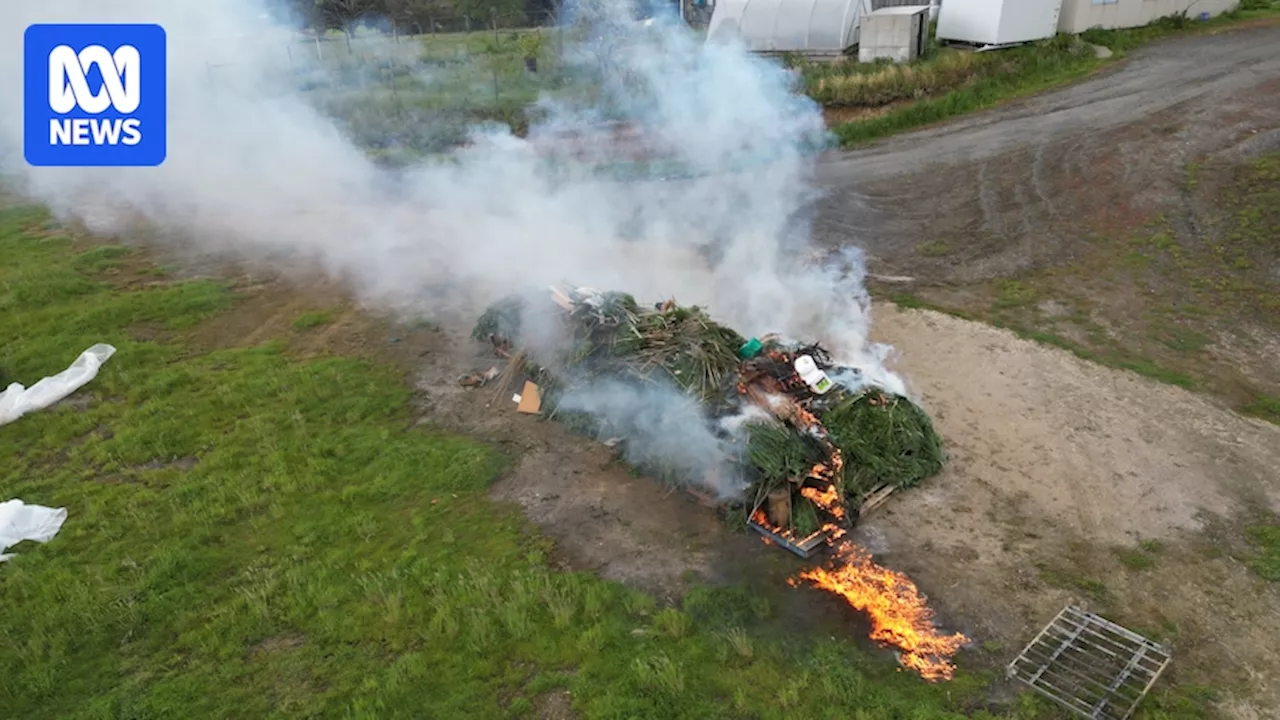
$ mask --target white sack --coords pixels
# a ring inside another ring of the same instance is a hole
[[[66,508],[55,509],[36,505],[27,505],[20,500],[15,499],[0,503],[0,563],[14,556],[3,554],[5,550],[24,540],[47,543],[59,532],[67,516]]]
[[[0,426],[13,422],[29,412],[45,409],[70,395],[96,377],[101,366],[117,351],[115,347],[104,344],[97,344],[84,351],[68,369],[56,375],[44,378],[28,389],[17,383],[13,383],[0,394]]]

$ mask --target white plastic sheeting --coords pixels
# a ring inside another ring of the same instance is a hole
[[[97,344],[84,351],[66,370],[56,375],[44,378],[28,389],[17,383],[13,383],[0,394],[0,426],[13,422],[27,413],[44,409],[67,397],[96,377],[101,367],[117,350],[111,345]]]
[[[51,508],[35,505],[28,505],[21,501],[15,499],[0,503],[0,563],[10,559],[13,555],[3,553],[9,548],[25,540],[47,543],[59,532],[67,516],[66,508]]]
[[[840,53],[858,42],[859,23],[863,12],[870,12],[871,0],[718,0],[706,33],[709,42],[734,38],[744,43],[749,51],[763,52]]]

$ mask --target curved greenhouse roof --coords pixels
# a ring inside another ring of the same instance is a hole
[[[858,42],[859,20],[866,0],[718,0],[708,27],[708,41],[734,37],[740,39],[752,52],[790,52],[839,53]]]

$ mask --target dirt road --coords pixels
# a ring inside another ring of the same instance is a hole
[[[825,196],[818,204],[814,236],[828,245],[854,242],[865,249],[883,272],[912,275],[928,280],[963,281],[1006,274],[1050,263],[1071,250],[1085,232],[1123,232],[1182,199],[1176,187],[1182,167],[1198,156],[1223,152],[1247,152],[1259,146],[1280,147],[1280,53],[1280,26],[1165,41],[1134,52],[1122,64],[1087,82],[936,128],[900,136],[868,149],[841,155],[820,165],[817,177]],[[957,253],[930,259],[913,252],[924,243],[954,244]]]

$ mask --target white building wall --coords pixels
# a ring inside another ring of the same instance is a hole
[[[997,45],[1033,41],[1051,37],[1056,33],[1063,0],[943,0],[940,9],[936,34],[939,39],[986,45]]]
[[[1215,15],[1238,7],[1238,0],[1063,0],[1058,27],[1059,31],[1074,34],[1096,27],[1111,29],[1143,26],[1161,18],[1176,15],[1186,10],[1189,17],[1194,18],[1205,12]]]

